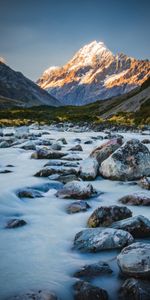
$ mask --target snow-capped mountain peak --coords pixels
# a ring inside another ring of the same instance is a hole
[[[92,41],[92,42],[82,47],[73,57],[69,62],[62,67],[53,67],[46,70],[37,82],[40,86],[50,92],[50,94],[54,96],[64,104],[81,105],[100,100],[105,99],[128,92],[143,83],[150,75],[150,62],[146,60],[138,60],[121,53],[115,55],[107,48],[103,42]]]

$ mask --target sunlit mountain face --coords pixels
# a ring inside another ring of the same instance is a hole
[[[126,93],[143,83],[150,75],[150,62],[147,60],[138,60],[121,53],[115,55],[107,48],[103,42],[94,41],[83,47],[62,67],[51,67],[46,70],[38,80],[37,82],[41,87],[45,89],[59,100],[65,105],[83,105],[97,100],[101,100]]]

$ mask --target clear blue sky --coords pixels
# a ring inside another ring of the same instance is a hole
[[[0,0],[0,55],[6,59],[7,64],[13,68],[22,72],[31,79],[36,80],[45,69],[53,65],[63,65],[82,46],[94,40],[103,41],[113,53],[122,52],[128,55],[141,59],[150,59],[150,0],[57,0]]]

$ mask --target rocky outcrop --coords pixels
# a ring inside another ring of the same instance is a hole
[[[91,197],[96,194],[96,192],[91,184],[90,184],[83,182],[77,181],[73,181],[64,185],[63,189],[59,190],[56,194],[57,197],[68,199],[68,198],[73,199],[87,199]]]
[[[131,205],[140,206],[138,205],[145,206],[150,206],[150,197],[146,194],[142,193],[136,194],[136,193],[131,195],[127,195],[119,199],[119,203],[120,202],[123,204]]]
[[[115,206],[103,206],[96,209],[89,218],[88,221],[88,226],[91,227],[103,227],[111,225],[113,222],[127,218],[132,216],[132,212],[126,207],[118,206],[113,205]]]
[[[117,229],[121,229],[127,231],[131,233],[133,237],[138,238],[150,237],[150,220],[143,216],[139,215],[140,216],[137,216],[129,218],[116,222],[111,225],[111,227]]]
[[[131,276],[143,278],[150,278],[150,244],[137,242],[138,243],[133,243],[133,244],[129,246],[124,248],[118,256],[117,259],[117,261],[121,271],[126,275]]]
[[[86,229],[76,234],[74,241],[74,248],[83,252],[98,252],[104,250],[122,248],[132,243],[133,242],[133,238],[130,233],[127,232],[122,230],[117,230],[110,228],[96,228],[92,229]]]
[[[149,176],[150,174],[150,152],[146,146],[142,144],[139,140],[133,139],[135,140],[130,140],[128,141],[104,161],[102,163],[100,169],[100,173],[106,178],[112,179],[115,180],[133,180],[138,179],[144,176]]]

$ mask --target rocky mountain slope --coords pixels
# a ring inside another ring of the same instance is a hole
[[[127,56],[122,53],[115,55],[101,42],[94,41],[80,49],[67,64],[62,67],[51,67],[44,72],[37,82],[39,86],[45,89],[52,95],[61,101],[65,105],[82,105],[90,103],[100,99],[107,99],[115,96],[124,94],[141,85],[150,75],[150,62],[147,60],[138,60]]]
[[[13,70],[1,61],[0,62],[0,107],[9,107],[18,106],[27,107],[43,105],[58,106],[60,105],[60,102],[36,84],[27,78],[21,73]]]

